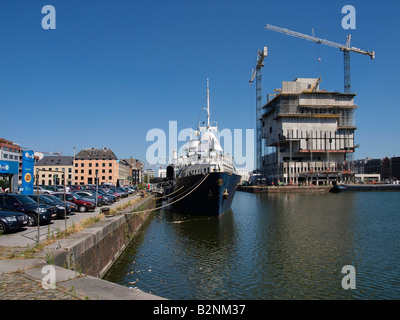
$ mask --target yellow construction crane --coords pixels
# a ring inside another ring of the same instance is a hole
[[[320,83],[322,79],[322,78],[323,77],[319,76],[313,87],[308,91],[311,92],[316,92],[319,84],[320,84]]]

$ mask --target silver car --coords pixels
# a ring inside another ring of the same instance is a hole
[[[37,194],[38,189],[39,190],[39,194],[52,194],[54,191],[49,190],[44,188],[43,187],[34,185],[33,188],[33,193],[36,194]]]

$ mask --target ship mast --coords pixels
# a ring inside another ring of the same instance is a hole
[[[211,128],[210,127],[210,119],[209,102],[209,80],[207,77],[207,129]]]

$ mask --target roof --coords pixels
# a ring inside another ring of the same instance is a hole
[[[101,149],[96,148],[92,147],[94,148],[89,148],[81,150],[76,156],[75,159],[78,160],[90,159],[91,160],[118,160],[118,157],[114,154],[112,150],[106,147]]]
[[[286,97],[292,97],[294,96],[299,98],[304,97],[305,99],[308,95],[312,98],[316,95],[321,95],[342,96],[348,96],[349,98],[353,98],[357,95],[354,93],[345,93],[334,91],[322,91],[310,92],[304,91],[302,92],[281,92],[277,94],[270,100],[262,106],[263,110],[267,108],[274,103],[276,103],[278,100],[283,99]],[[332,106],[335,107],[337,106]]]
[[[73,157],[71,156],[45,156],[34,165],[37,166],[72,166],[73,164]]]

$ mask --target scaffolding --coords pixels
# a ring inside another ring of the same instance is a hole
[[[304,79],[304,78],[282,86],[284,89],[265,105],[263,118],[264,128],[264,138],[266,139],[267,155],[263,157],[263,170],[267,176],[272,177],[279,182],[290,183],[306,183],[324,180],[330,183],[332,180],[339,181],[347,181],[351,172],[349,164],[353,161],[354,146],[355,116],[354,94],[346,94],[334,92],[314,91],[316,79]],[[276,151],[269,153],[269,147],[273,147]]]

